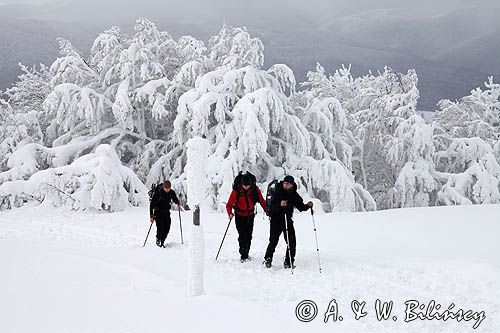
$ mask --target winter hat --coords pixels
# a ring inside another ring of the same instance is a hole
[[[241,183],[243,185],[251,185],[251,177],[247,174],[246,174],[242,176]]]
[[[284,177],[283,182],[285,182],[295,185],[295,182],[293,176],[288,175]]]

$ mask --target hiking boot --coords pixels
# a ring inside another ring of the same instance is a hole
[[[265,258],[265,259],[263,263],[264,264],[266,268],[271,268],[272,266],[272,258]]]
[[[160,239],[158,237],[156,240],[156,244],[158,247],[162,247],[163,245]]]
[[[285,269],[289,269],[291,268],[295,269],[296,266],[295,265],[293,260],[291,265],[290,262],[288,259],[285,259],[283,264]]]

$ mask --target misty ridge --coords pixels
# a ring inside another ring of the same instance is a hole
[[[353,75],[364,75],[371,71],[377,72],[387,65],[400,72],[415,68],[419,76],[419,110],[435,110],[437,102],[442,99],[456,99],[469,94],[471,90],[482,85],[490,77],[500,73],[500,27],[494,9],[500,6],[493,1],[421,1],[414,3],[407,1],[334,1],[312,0],[305,5],[303,1],[233,1],[229,3],[220,0],[210,1],[189,0],[180,2],[151,0],[127,2],[127,7],[120,1],[33,1],[20,4],[9,0],[2,0],[0,4],[0,91],[12,85],[20,73],[19,62],[29,66],[40,63],[51,64],[58,55],[57,36],[69,39],[85,57],[96,35],[114,25],[120,26],[124,32],[131,33],[136,19],[141,16],[148,17],[162,30],[168,31],[175,37],[189,35],[207,42],[208,38],[218,32],[224,23],[234,26],[246,26],[249,32],[263,41],[266,55],[265,66],[283,62],[293,69],[298,82],[304,81],[307,72],[314,69],[318,61],[330,73],[351,63]]]

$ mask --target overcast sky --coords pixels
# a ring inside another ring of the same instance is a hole
[[[50,64],[57,55],[56,37],[68,38],[87,56],[91,45],[99,32],[116,24],[131,35],[137,17],[146,17],[155,22],[160,29],[170,32],[175,38],[187,33],[205,41],[220,30],[223,23],[235,26],[247,26],[252,36],[261,38],[265,46],[266,66],[276,63],[285,63],[293,69],[299,82],[304,80],[306,72],[320,62],[330,72],[344,64],[353,64],[353,74],[359,75],[388,65],[401,72],[414,67],[419,74],[420,106],[432,110],[440,98],[456,98],[469,94],[470,90],[483,84],[488,75],[500,76],[500,21],[497,17],[500,0],[0,0],[0,56],[0,89],[10,85],[19,73],[18,62],[30,65],[39,62]]]
[[[207,19],[224,19],[230,16],[250,18],[248,16],[260,11],[269,16],[279,17],[283,12],[295,14],[302,18],[314,20],[321,19],[329,19],[356,14],[364,11],[376,9],[401,8],[408,9],[408,15],[433,15],[459,8],[475,5],[487,6],[499,2],[495,0],[360,0],[225,0],[130,0],[126,1],[120,0],[0,0],[0,4],[35,4],[39,5],[58,4],[60,10],[57,14],[60,19],[75,19],[75,15],[83,20],[99,20],[112,17],[116,19],[135,17],[139,15],[154,15],[166,17],[177,15],[205,15]],[[106,9],[105,11],[95,11],[96,7]]]
[[[21,18],[91,24],[97,32],[112,25],[120,25],[125,31],[132,28],[137,17],[148,17],[164,29],[169,29],[173,26],[182,27],[198,27],[202,32],[196,36],[204,39],[203,31],[207,31],[211,34],[215,32],[214,27],[219,27],[224,23],[235,26],[244,25],[251,29],[289,32],[294,31],[299,32],[320,27],[340,18],[348,17],[372,10],[389,9],[394,16],[410,19],[414,17],[420,18],[446,14],[467,7],[478,6],[485,9],[494,4],[498,6],[500,1],[496,0],[0,0],[0,4],[14,8],[0,10],[0,17]],[[38,5],[31,8],[18,5]],[[196,30],[186,31],[196,35]],[[500,27],[500,23],[492,23]]]

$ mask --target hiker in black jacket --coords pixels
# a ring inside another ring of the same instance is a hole
[[[160,247],[165,247],[164,244],[170,229],[171,221],[170,213],[171,201],[176,204],[178,209],[180,209],[180,204],[175,192],[171,187],[171,181],[164,181],[163,186],[158,186],[154,192],[153,196],[150,203],[150,221],[151,223],[155,222],[157,227],[156,245]]]
[[[284,264],[284,268],[290,268],[294,263],[296,248],[296,240],[292,217],[293,217],[293,209],[296,208],[300,211],[305,211],[313,207],[312,201],[304,205],[302,197],[297,192],[297,188],[293,176],[286,176],[282,182],[278,183],[276,190],[272,198],[269,210],[270,220],[270,231],[269,244],[266,251],[265,258],[265,264],[267,268],[271,268],[273,254],[278,243],[280,235],[283,233],[285,240],[289,247],[289,252],[287,248]],[[288,237],[285,229],[288,224]],[[290,251],[291,261],[289,256]]]

